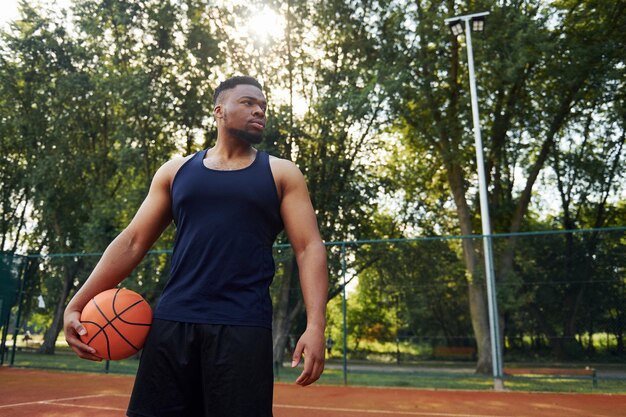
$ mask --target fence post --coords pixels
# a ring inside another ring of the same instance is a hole
[[[342,273],[343,287],[342,291],[343,323],[343,373],[344,385],[348,385],[347,372],[347,313],[346,290],[346,254],[345,243],[342,243],[341,247],[342,263]]]
[[[26,278],[27,265],[24,265],[28,262],[21,262],[20,269],[21,269],[20,278],[20,287],[18,295],[18,299],[17,304],[18,308],[17,312],[15,325],[13,338],[13,342],[11,356],[9,364],[10,368],[14,366],[15,355],[17,347],[16,344],[19,332],[20,322],[21,320],[22,304],[24,288],[24,285]]]
[[[5,357],[8,359],[9,350],[7,346],[7,341],[11,319],[12,314],[11,313],[12,306],[7,303],[8,311],[7,319],[5,323],[1,323],[2,327],[2,331],[0,343],[0,366],[4,365]],[[25,269],[25,258],[19,257],[20,262],[19,267],[19,273],[20,281]],[[5,253],[0,255],[1,256],[11,256],[11,263],[15,262],[16,256],[19,256],[14,254]],[[0,299],[0,312],[2,312],[4,307],[3,303],[9,300]],[[4,315],[0,319],[0,320],[4,320]]]

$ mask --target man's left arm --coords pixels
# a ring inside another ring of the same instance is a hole
[[[301,287],[306,308],[307,326],[305,331],[300,338],[293,353],[292,367],[297,366],[304,355],[304,370],[297,379],[296,383],[303,386],[309,385],[319,379],[324,369],[325,351],[325,340],[324,336],[326,307],[328,294],[328,275],[326,249],[321,239],[315,214],[303,175],[293,163],[281,159],[275,164],[280,172],[280,181],[282,194],[281,201],[281,214],[288,237],[294,251],[299,270]]]

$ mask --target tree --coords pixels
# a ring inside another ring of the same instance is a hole
[[[36,225],[33,243],[51,253],[74,253],[86,250],[101,251],[128,222],[146,193],[153,174],[178,148],[188,148],[195,138],[190,134],[206,123],[207,107],[195,106],[190,110],[190,100],[205,92],[208,87],[205,77],[207,61],[220,62],[213,56],[219,53],[209,28],[202,28],[204,8],[196,2],[147,4],[142,3],[85,1],[75,5],[76,24],[72,32],[65,30],[66,20],[47,11],[40,14],[26,3],[22,5],[22,18],[15,23],[13,31],[5,35],[7,58],[12,64],[8,89],[14,94],[11,98],[22,110],[16,119],[13,139],[25,150],[21,160],[29,173],[24,186]],[[67,297],[90,271],[82,258],[61,258],[45,276],[51,299],[46,303],[54,308],[42,351],[51,354],[62,323],[62,315]],[[153,280],[143,280],[146,285],[163,285]],[[163,240],[172,239],[171,231]]]
[[[489,199],[495,231],[517,232],[521,230],[539,173],[545,167],[557,136],[572,120],[572,107],[584,104],[583,98],[590,85],[606,83],[619,55],[615,42],[601,43],[615,33],[615,26],[597,22],[622,22],[623,7],[606,4],[585,5],[578,9],[567,2],[555,4],[553,8],[532,2],[502,2],[491,8],[490,20],[509,23],[490,26],[484,38],[474,38],[480,90],[482,122],[486,136],[486,168],[489,186]],[[460,13],[457,1],[400,4],[384,21],[384,61],[396,64],[392,68],[397,77],[384,80],[398,122],[396,130],[407,148],[414,154],[433,162],[433,178],[444,179],[444,187],[452,196],[456,228],[463,236],[478,233],[476,189],[471,186],[475,165],[472,149],[468,94],[464,94],[466,73],[458,39],[450,34],[443,25],[444,18]],[[480,262],[481,248],[477,241],[464,240],[463,250],[468,280],[469,305],[478,348],[478,373],[492,370],[486,305]],[[512,237],[502,242],[498,252],[497,275],[500,281],[515,280],[513,264],[517,239]],[[562,11],[568,16],[555,27],[550,27],[550,17],[558,19]],[[581,24],[589,26],[585,44],[581,43]],[[521,190],[517,191],[519,169],[524,171]],[[474,2],[473,7],[479,10],[481,5]]]
[[[375,207],[371,203],[377,185],[369,180],[371,172],[366,168],[368,154],[374,150],[373,127],[381,123],[382,101],[376,82],[377,66],[373,52],[375,34],[365,23],[369,17],[376,15],[380,10],[369,2],[316,2],[291,1],[281,4],[277,11],[283,15],[286,23],[285,37],[273,44],[263,46],[263,54],[249,46],[250,39],[231,39],[231,61],[239,68],[250,62],[258,63],[258,67],[249,70],[262,79],[271,104],[273,92],[287,91],[288,103],[271,105],[265,146],[271,153],[294,160],[304,173],[318,218],[322,235],[325,240],[343,240],[360,236],[368,215]],[[290,330],[295,320],[303,315],[303,302],[298,293],[296,260],[292,258],[284,264],[283,274],[277,274],[274,317],[274,362],[281,363]],[[330,254],[331,294],[337,294],[339,272],[341,268],[340,258]],[[297,98],[307,103],[309,109],[301,116],[294,111],[294,102]],[[220,24],[225,28],[237,24],[236,14],[224,16]]]

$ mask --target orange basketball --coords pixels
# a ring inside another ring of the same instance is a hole
[[[104,291],[93,298],[83,309],[80,320],[87,331],[86,335],[80,336],[83,342],[96,349],[95,355],[104,359],[117,360],[127,358],[138,352],[143,346],[152,321],[152,311],[150,305],[138,294],[130,290],[121,288],[115,288]]]

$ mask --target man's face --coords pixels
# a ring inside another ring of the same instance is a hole
[[[261,90],[254,86],[245,84],[240,84],[233,88],[225,91],[220,96],[217,105],[215,106],[214,113],[218,119],[218,123],[233,136],[252,144],[256,144],[261,143],[266,122],[266,113],[267,102]]]

